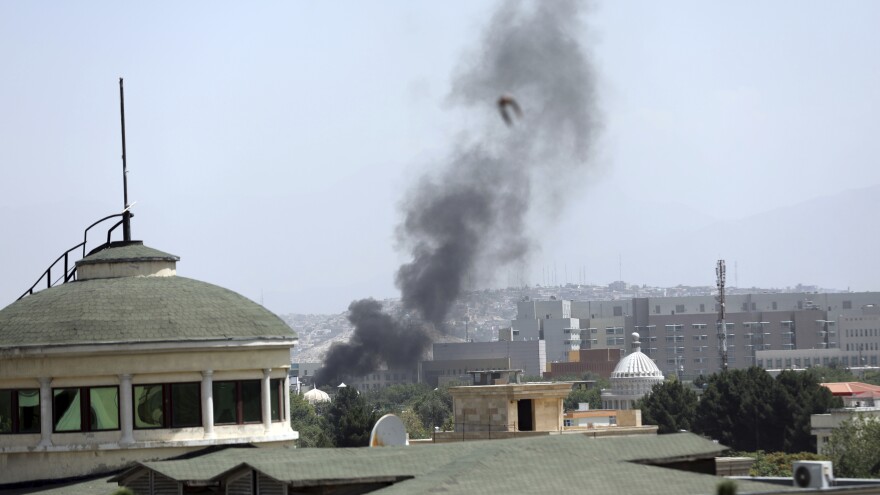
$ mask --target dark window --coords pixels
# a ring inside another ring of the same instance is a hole
[[[254,380],[250,381],[244,381],[238,382],[240,385],[240,399],[242,410],[242,422],[246,423],[262,421],[261,404],[261,384],[259,380]]]
[[[658,314],[660,313],[660,305],[655,305],[655,313]]]
[[[845,309],[852,309],[852,301],[850,301],[846,300],[842,302],[842,308]]]
[[[237,423],[237,413],[236,386],[237,382],[213,382],[213,394],[214,424],[232,424]]]
[[[170,390],[171,427],[184,427],[201,426],[202,422],[201,417],[201,394],[200,392],[201,384],[197,382],[195,383],[178,383],[167,385]]]
[[[0,390],[0,434],[13,433],[40,433],[40,397],[38,389],[26,389],[24,390]]]
[[[757,303],[753,302],[751,304],[751,310],[754,311],[756,310],[756,304]]]
[[[705,304],[700,304],[700,313],[705,312]]]
[[[233,424],[254,423],[262,421],[261,406],[260,380],[213,382],[214,424]]]
[[[683,305],[676,305],[676,307],[675,311],[678,313],[684,313],[685,311],[685,306]]]
[[[283,380],[279,379],[274,379],[270,381],[270,399],[271,421],[281,421],[281,397],[283,397]]]
[[[621,306],[614,306],[613,309],[613,316],[621,316],[623,315]]]
[[[776,311],[778,306],[776,301],[773,301],[772,304],[772,309]]]
[[[119,418],[118,387],[114,386],[108,387],[97,387],[65,388],[53,389],[53,399],[54,431],[59,432],[94,431],[119,430]]]
[[[137,385],[133,387],[134,391],[134,427],[140,429],[150,428],[191,427],[201,425],[200,383],[175,383],[167,384]]]

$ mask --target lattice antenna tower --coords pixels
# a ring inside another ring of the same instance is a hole
[[[717,261],[716,267],[717,289],[718,314],[717,331],[719,343],[719,354],[721,365],[721,370],[725,372],[728,368],[728,359],[727,336],[725,318],[725,312],[726,308],[725,295],[726,269],[725,262],[723,259]]]

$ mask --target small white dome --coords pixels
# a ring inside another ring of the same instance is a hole
[[[611,375],[611,379],[618,378],[641,377],[654,377],[658,378],[662,381],[664,377],[663,373],[654,362],[654,361],[642,352],[637,350],[627,355],[619,361]]]
[[[330,396],[326,393],[316,388],[309,391],[304,394],[304,398],[311,404],[319,403],[324,402],[331,402]]]
[[[633,333],[632,352],[620,360],[611,374],[610,380],[612,386],[611,390],[602,393],[603,402],[613,408],[628,409],[640,398],[650,393],[653,386],[664,381],[664,375],[651,358],[641,352],[637,333]]]

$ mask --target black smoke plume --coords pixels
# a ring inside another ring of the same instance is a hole
[[[446,167],[424,178],[410,192],[403,202],[404,219],[397,232],[400,244],[410,251],[413,259],[399,268],[396,279],[404,309],[414,315],[416,323],[405,324],[382,312],[378,302],[371,300],[355,301],[350,308],[354,333],[350,342],[332,346],[315,382],[331,385],[343,375],[359,376],[375,370],[382,363],[392,366],[413,366],[423,355],[430,341],[425,327],[431,326],[442,331],[448,311],[466,287],[466,281],[491,281],[498,268],[513,263],[524,263],[534,246],[526,224],[534,206],[551,206],[555,214],[541,219],[544,223],[559,213],[570,185],[583,180],[582,171],[590,162],[593,144],[600,127],[596,108],[593,70],[581,41],[585,33],[581,18],[583,5],[576,1],[504,1],[492,18],[477,51],[469,55],[454,79],[449,101],[484,116],[477,131],[464,129],[450,150]],[[495,105],[500,95],[514,95],[523,112],[508,128],[499,117]]]

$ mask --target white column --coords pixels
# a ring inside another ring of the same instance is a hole
[[[270,383],[270,377],[271,369],[267,368],[263,370],[263,376],[261,386],[262,418],[264,429],[268,431],[271,427],[271,406]]]
[[[52,445],[51,437],[53,428],[52,413],[52,399],[51,386],[52,378],[48,377],[39,377],[40,389],[40,423],[41,439],[39,445],[41,447],[48,447]]]
[[[282,420],[289,422],[290,418],[289,416],[290,386],[290,380],[289,369],[287,369],[284,381],[284,385],[283,394],[281,398],[282,410]]]
[[[213,370],[202,371],[201,396],[202,418],[205,438],[212,438],[215,436],[214,429],[213,401]]]
[[[121,435],[120,444],[125,445],[134,443],[133,432],[133,410],[132,387],[132,374],[121,374],[119,377],[120,383],[119,388]]]

